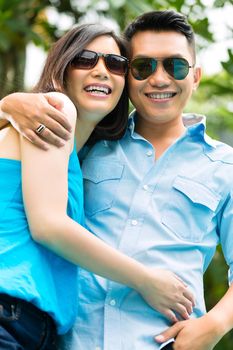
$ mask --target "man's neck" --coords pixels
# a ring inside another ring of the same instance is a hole
[[[156,151],[156,158],[158,159],[166,150],[168,148],[179,138],[183,135],[186,129],[184,125],[181,117],[178,119],[173,120],[166,123],[152,123],[146,122],[143,118],[143,120],[139,117],[136,124],[136,131],[153,145]]]

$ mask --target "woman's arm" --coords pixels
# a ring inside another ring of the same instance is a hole
[[[23,194],[26,211],[32,236],[34,240],[71,262],[102,276],[127,285],[137,290],[152,307],[160,311],[173,321],[176,321],[174,310],[187,318],[193,303],[192,295],[182,281],[169,271],[153,270],[146,268],[142,264],[112,248],[96,237],[76,222],[66,215],[67,206],[68,186],[67,180],[69,155],[73,146],[72,140],[68,141],[62,149],[52,146],[46,153],[35,146],[26,139],[21,136],[22,172]],[[76,111],[69,99],[62,95],[64,103],[64,111],[68,117],[74,131],[75,125]]]
[[[63,101],[60,96],[55,94],[27,93],[13,93],[0,100],[0,128],[5,125],[7,121],[11,122],[12,126],[22,135],[41,149],[47,150],[50,144],[60,147],[64,145],[64,141],[70,138],[71,125],[65,115],[61,111],[63,107]],[[35,131],[40,124],[44,124],[46,128],[41,135],[36,134]]]

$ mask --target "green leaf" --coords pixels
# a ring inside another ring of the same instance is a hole
[[[116,0],[118,1],[114,0],[109,0],[109,5],[113,8],[118,9],[124,6],[126,2],[126,0]]]
[[[226,62],[221,62],[222,65],[225,70],[231,75],[233,75],[233,51],[229,49],[228,48],[228,52],[229,60]]]

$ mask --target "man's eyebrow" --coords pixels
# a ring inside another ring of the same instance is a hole
[[[189,61],[189,57],[188,59],[186,56],[179,53],[177,53],[173,54],[164,56],[159,56],[140,54],[136,55],[131,57],[130,60],[132,60],[138,58],[151,58],[158,59],[175,58],[184,58]]]

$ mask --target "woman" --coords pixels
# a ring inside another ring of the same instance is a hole
[[[50,146],[46,153],[37,148],[25,138],[20,136],[10,125],[5,126],[0,135],[0,166],[1,172],[0,189],[1,193],[0,206],[0,246],[1,262],[0,301],[2,316],[0,323],[0,349],[56,349],[55,341],[56,335],[66,333],[74,322],[76,314],[77,278],[77,265],[137,290],[151,306],[172,318],[174,310],[186,317],[192,308],[193,298],[186,286],[178,277],[167,271],[151,271],[139,263],[109,247],[85,229],[83,219],[82,177],[76,152],[88,141],[93,142],[98,139],[115,139],[121,137],[126,127],[128,97],[126,92],[125,77],[127,66],[126,52],[123,44],[112,31],[100,25],[83,25],[70,31],[56,43],[50,52],[35,92],[50,92],[46,98],[56,101],[58,95],[62,102],[61,119],[65,114],[72,127],[72,137],[60,148]],[[44,134],[49,131],[42,124],[37,123],[34,134]]]

